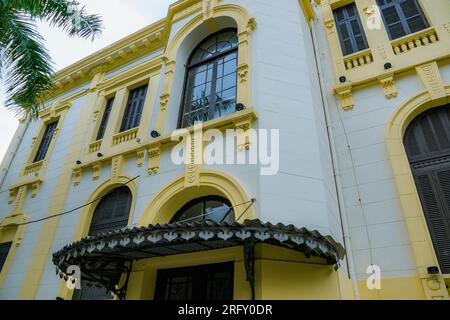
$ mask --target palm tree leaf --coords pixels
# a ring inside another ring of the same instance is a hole
[[[5,75],[4,81],[6,88],[7,101],[6,106],[15,110],[20,106],[26,112],[36,116],[41,106],[39,102],[43,96],[43,94],[52,88],[52,81],[53,69],[50,57],[43,44],[43,39],[37,31],[36,25],[26,16],[20,13],[15,12],[11,12],[6,22],[7,26],[2,43],[6,46],[1,49],[2,53],[4,65],[8,65]]]

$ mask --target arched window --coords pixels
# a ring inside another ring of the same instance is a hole
[[[428,226],[442,273],[450,274],[450,104],[442,107],[431,109],[418,116],[410,125],[405,133],[404,142]]]
[[[130,213],[132,199],[132,195],[128,187],[123,186],[115,189],[111,191],[99,201],[95,209],[91,222],[89,232],[89,236],[92,236],[117,230],[127,227]],[[74,292],[74,300],[103,300],[112,299],[112,296],[106,292],[105,288],[99,288],[94,286],[90,287],[85,283],[82,282],[81,289]]]
[[[229,201],[224,198],[216,196],[207,196],[209,197],[198,198],[188,203],[179,210],[174,216],[171,221],[171,223],[186,221],[186,222],[201,221],[209,220],[218,223],[225,223],[223,222],[233,223],[235,219],[234,211]]]
[[[190,126],[197,122],[203,122],[235,112],[236,105],[237,85],[237,65],[238,51],[237,53],[238,39],[237,34],[235,29],[226,29],[212,35],[204,40],[194,51],[188,61],[183,100],[179,120],[179,127],[182,128]]]
[[[115,189],[102,198],[98,204],[94,212],[90,226],[89,235],[93,236],[100,233],[108,232],[120,229],[128,225],[129,216],[131,205],[132,196],[128,187],[120,187]]]

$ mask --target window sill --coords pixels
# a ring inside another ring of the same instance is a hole
[[[149,137],[143,138],[139,144],[135,140],[139,127],[116,135],[112,139],[123,139],[120,143],[120,148],[114,148],[110,149],[110,153],[106,154],[100,159],[92,157],[87,157],[82,165],[78,165],[73,168],[74,178],[74,185],[78,185],[81,180],[82,172],[84,172],[105,164],[110,164],[115,157],[120,156],[125,156],[136,155],[138,166],[142,166],[145,151],[152,155],[160,156],[162,150],[169,148],[178,143],[178,141],[173,141],[172,136],[175,131],[161,136],[155,139]],[[255,108],[250,108],[222,117],[202,123],[202,130],[214,129],[225,130],[231,128],[246,130],[251,129],[253,123],[258,117]],[[195,126],[182,129],[190,132],[194,132]],[[248,149],[249,145],[239,146],[237,147]]]
[[[90,154],[97,152],[100,150],[102,143],[103,139],[92,142],[89,146],[88,151],[89,155]]]
[[[392,48],[396,56],[410,51],[416,48],[433,44],[439,41],[436,31],[434,27],[430,27],[420,31],[391,41]]]
[[[45,167],[46,161],[44,160],[40,160],[42,161],[35,162],[30,164],[26,166],[25,167],[23,171],[23,176],[27,176],[33,174],[39,174],[39,172]]]
[[[125,142],[131,141],[136,139],[139,127],[137,127],[123,132],[121,132],[113,136],[113,139],[112,143],[114,147],[115,146],[121,144]]]
[[[349,70],[357,68],[363,66],[367,65],[373,62],[373,57],[370,49],[364,49],[366,50],[359,51],[349,55],[344,56],[343,59],[346,70]]]

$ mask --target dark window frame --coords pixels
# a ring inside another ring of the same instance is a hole
[[[10,252],[13,242],[6,242],[4,243],[0,243],[0,272],[1,274],[2,270]]]
[[[214,114],[216,101],[217,63],[218,61],[230,54],[237,52],[236,62],[238,59],[238,45],[235,47],[227,50],[196,63],[191,63],[194,56],[201,47],[210,40],[222,33],[233,31],[237,34],[237,28],[225,28],[208,36],[201,41],[194,49],[187,60],[188,62],[185,66],[185,72],[181,103],[177,124],[177,129],[189,127],[190,125],[183,126],[184,112],[189,92],[188,91],[188,83],[190,72],[196,68],[213,63],[213,73],[211,83],[211,92],[209,96],[210,100],[210,109],[208,113],[208,121],[214,119]],[[237,100],[237,90],[238,82],[236,76],[236,100]],[[236,74],[237,72],[237,62],[236,63]],[[237,104],[238,100],[234,102]]]
[[[363,28],[357,7],[355,3],[351,3],[344,6],[334,9],[333,12],[342,53],[345,56],[365,50],[369,48],[364,28]],[[356,38],[361,36],[363,43],[364,48],[358,48]],[[360,30],[360,34],[355,34],[354,29],[352,25],[355,21]],[[349,37],[344,39],[344,37],[341,31],[341,27],[345,27],[345,28]],[[344,43],[350,39],[351,49],[351,53]],[[349,14],[349,7],[353,8],[355,15],[351,16]],[[339,13],[343,15],[344,19],[339,19]]]
[[[126,186],[122,186],[113,189],[101,198],[101,200],[97,203],[91,218],[88,234],[90,236],[95,236],[99,234],[116,231],[128,226],[129,219],[132,207],[133,195],[130,189]],[[81,285],[81,290],[75,290],[73,297],[73,300],[110,300],[113,298],[107,293],[105,288],[99,288],[94,286],[90,287],[82,282]],[[100,206],[106,205],[107,200],[112,201],[116,201],[111,211],[111,219],[105,219],[105,216],[102,217],[98,216],[104,213],[100,211],[105,209]],[[118,206],[122,201],[126,201],[122,215],[118,215]],[[120,199],[120,195],[128,197],[125,199]]]
[[[148,89],[149,85],[147,83],[135,87],[129,90],[128,95],[127,102],[123,113],[122,120],[119,132],[123,132],[139,127],[141,121],[142,115],[145,105],[145,101],[148,93]],[[139,92],[140,89],[144,92]],[[140,96],[134,96],[138,94]]]
[[[220,196],[216,196],[210,195],[211,196],[206,196],[194,199],[190,201],[181,207],[174,215],[170,221],[171,224],[174,223],[178,222],[182,215],[188,210],[196,205],[203,203],[203,215],[201,216],[203,221],[209,219],[207,218],[209,217],[205,216],[206,210],[206,203],[212,201],[221,202],[224,204],[229,206],[230,210],[232,210],[233,212],[233,218],[234,216],[234,212],[231,202],[227,199]],[[224,218],[232,212],[229,211],[224,213]]]
[[[178,300],[176,299],[165,299],[173,287],[173,278],[178,277],[183,277],[191,278],[191,280],[184,282],[191,285],[191,297],[186,298],[194,301],[207,300],[234,300],[234,262],[223,263],[171,269],[162,269],[157,272],[156,282],[154,296],[154,300],[158,301],[167,300]],[[208,293],[213,295],[214,290],[207,285],[211,284],[210,279],[211,275],[221,274],[227,274],[226,280],[230,281],[228,288],[219,289],[222,295],[220,298],[208,297]],[[210,292],[207,291],[211,288]],[[185,300],[186,296],[182,299]]]
[[[101,140],[105,137],[104,136],[112,109],[115,99],[114,95],[113,97],[107,99],[105,107],[103,113],[102,119],[99,126],[96,138],[96,141]]]
[[[393,1],[388,3],[383,0],[377,0],[377,5],[379,6],[384,24],[390,40],[395,40],[402,37],[415,33],[430,27],[429,20],[425,13],[419,0],[391,0]],[[406,1],[411,1],[415,4],[418,9],[419,13],[417,15],[407,18],[401,5]],[[421,17],[425,27],[423,29],[412,31],[410,26],[407,21],[417,17]],[[395,22],[388,24],[383,11],[390,8],[393,8],[398,16],[399,20]],[[400,24],[403,29],[404,34],[399,36],[394,37],[392,33],[391,27],[398,24]],[[383,1],[383,3],[380,2]]]
[[[46,158],[56,130],[57,129],[59,120],[51,122],[50,122],[46,124],[44,133],[41,139],[39,146],[36,151],[33,162],[34,163],[45,160],[45,158]]]

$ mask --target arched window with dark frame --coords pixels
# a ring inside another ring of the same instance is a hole
[[[208,37],[199,44],[189,58],[186,69],[186,76],[183,96],[179,119],[178,127],[183,128],[191,126],[197,122],[203,122],[236,112],[237,80],[238,44],[238,39],[236,29],[225,29]]]
[[[180,209],[172,218],[171,223],[182,222],[195,222],[209,220],[218,223],[233,223],[235,220],[235,216],[233,208],[230,202],[225,198],[218,196],[209,196],[195,199],[189,202]]]
[[[93,214],[88,235],[93,236],[118,230],[127,227],[132,203],[132,195],[130,190],[127,186],[123,186],[114,189],[104,196],[98,203]],[[74,300],[105,300],[112,299],[112,296],[106,292],[106,289],[93,286],[91,287],[82,282],[81,289],[74,292]]]
[[[418,116],[409,126],[405,133],[404,142],[425,216],[428,227],[440,266],[441,272],[445,274],[450,274],[450,104],[448,105],[431,109]]]

